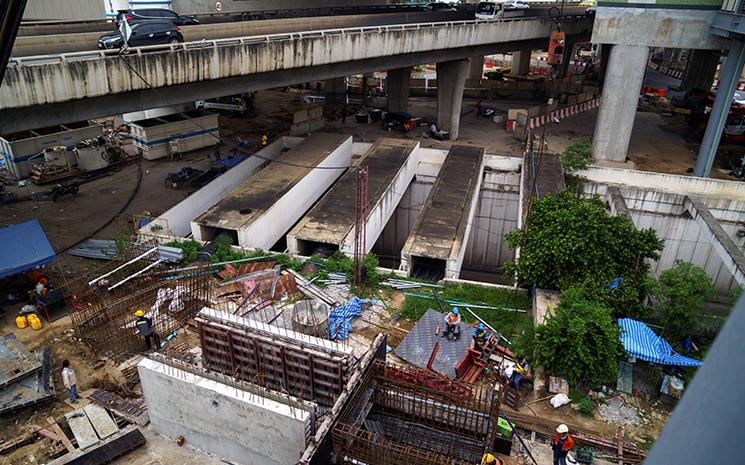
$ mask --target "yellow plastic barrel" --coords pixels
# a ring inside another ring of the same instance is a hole
[[[40,318],[35,314],[30,314],[27,319],[33,330],[38,330],[42,328],[42,323]]]
[[[23,329],[27,327],[28,325],[28,321],[25,315],[20,315],[16,317],[16,324],[19,329]]]

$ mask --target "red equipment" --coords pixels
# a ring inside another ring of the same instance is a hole
[[[550,38],[547,61],[551,65],[558,65],[562,64],[564,56],[565,40],[565,32],[552,32]]]

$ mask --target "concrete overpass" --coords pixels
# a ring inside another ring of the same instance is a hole
[[[465,78],[468,72],[468,57],[546,47],[549,34],[555,27],[553,21],[545,18],[518,18],[507,20],[442,22],[323,30],[226,39],[133,49],[125,56],[112,52],[86,52],[12,59],[0,90],[0,125],[4,132],[13,132],[65,121],[80,120],[190,102],[197,96],[210,98],[234,93],[265,89],[352,74],[409,67],[423,63],[439,63],[449,85],[438,86],[440,102],[459,102],[439,111],[438,120],[457,137],[457,118],[444,117],[446,111],[459,110]],[[584,15],[561,18],[569,43],[589,40],[592,27],[592,18]]]

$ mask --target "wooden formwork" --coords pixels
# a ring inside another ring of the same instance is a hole
[[[292,333],[286,332],[287,336],[281,337],[250,326],[244,326],[223,321],[218,321],[200,313],[197,321],[201,342],[203,363],[205,368],[287,393],[306,400],[311,400],[324,407],[331,407],[343,390],[348,378],[348,374],[351,358],[348,353],[335,351],[330,348],[312,347],[299,340],[293,342]]]

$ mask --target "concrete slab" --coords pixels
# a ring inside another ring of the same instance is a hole
[[[44,348],[36,352],[36,356],[40,362],[41,367],[33,372],[27,374],[20,378],[16,378],[12,383],[0,389],[0,415],[4,415],[16,410],[54,398],[55,393],[51,373],[51,352],[50,348]]]
[[[426,368],[432,352],[438,341],[440,346],[432,366],[432,370],[447,376],[456,377],[455,367],[466,352],[471,342],[471,331],[469,325],[461,322],[461,337],[455,341],[451,341],[446,338],[441,337],[442,328],[439,335],[434,334],[437,326],[442,326],[445,315],[429,308],[427,311],[398,346],[395,353],[399,357],[420,368]]]
[[[65,414],[67,421],[80,449],[86,449],[98,443],[99,439],[93,427],[84,410],[80,409],[69,413]]]
[[[415,175],[419,157],[419,143],[411,140],[384,138],[378,140],[366,153],[360,164],[368,167],[368,207],[365,251],[369,252],[393,213],[403,194]],[[356,191],[356,170],[349,170],[303,219],[297,224],[287,236],[288,248],[291,253],[297,253],[310,256],[319,245],[334,250],[341,250],[350,255],[354,253],[354,235]]]
[[[241,246],[268,249],[272,247],[313,204],[344,171],[343,167],[351,164],[352,148],[352,138],[344,135],[317,133],[306,138],[303,142],[276,158],[276,163],[270,164],[238,187],[191,223],[192,231],[196,240],[210,240],[225,230],[234,238],[234,242]]]
[[[306,447],[313,420],[313,405],[289,396],[270,398],[242,389],[240,385],[226,385],[204,376],[160,363],[150,359],[144,359],[137,365],[144,394],[148,404],[152,425],[160,433],[171,438],[183,436],[187,444],[218,456],[232,463],[248,465],[252,464],[281,465],[297,462]]]
[[[99,406],[94,404],[89,404],[82,408],[85,413],[99,438],[103,440],[117,433],[120,430],[106,411],[106,410]]]
[[[37,357],[20,341],[12,333],[0,337],[0,388],[10,384],[41,368],[41,363]]]
[[[425,273],[435,279],[448,278],[458,278],[465,253],[470,232],[472,219],[478,202],[484,163],[484,148],[456,145],[451,148],[447,155],[433,187],[402,250],[402,261],[401,268],[410,275]]]

